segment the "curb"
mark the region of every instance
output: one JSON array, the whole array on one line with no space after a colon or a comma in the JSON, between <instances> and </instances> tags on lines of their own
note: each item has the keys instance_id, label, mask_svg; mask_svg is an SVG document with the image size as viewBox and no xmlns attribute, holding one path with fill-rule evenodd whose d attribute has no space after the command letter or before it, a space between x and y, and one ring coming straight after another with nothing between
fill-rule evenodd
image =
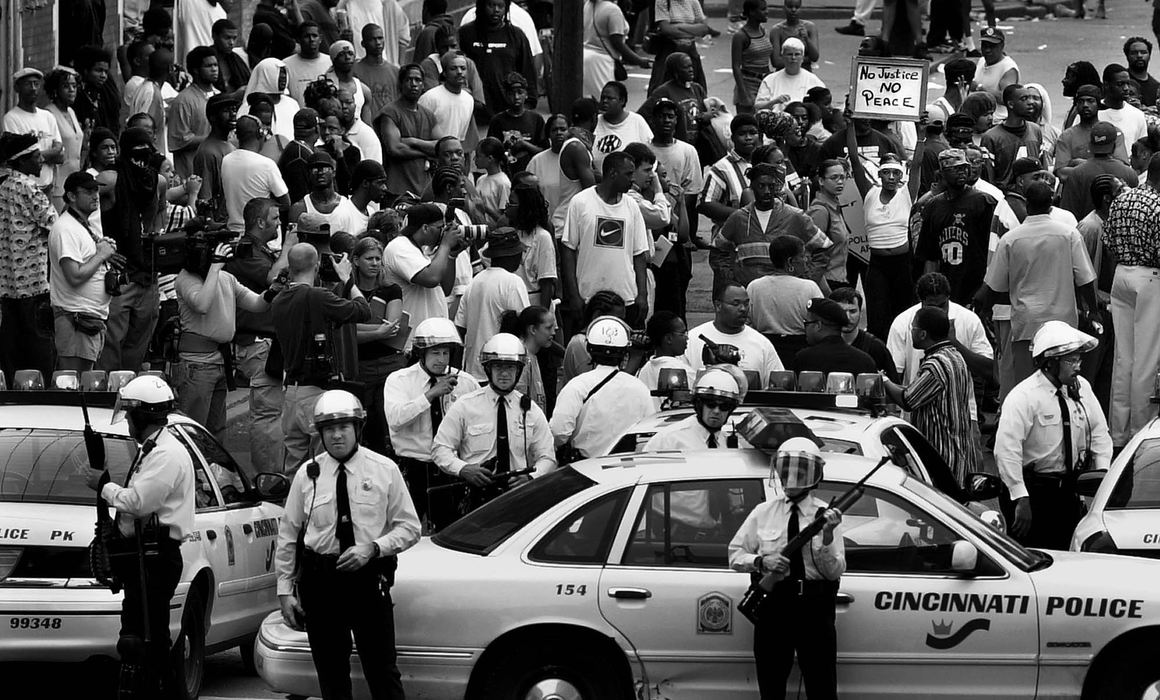
<instances>
[{"instance_id":1,"label":"curb","mask_svg":"<svg viewBox=\"0 0 1160 700\"><path fill-rule=\"evenodd\" d=\"M1041 18L1049 14L1049 8L1039 5L1032 5L1021 2L996 3L995 11L996 19L1005 20L1020 18ZM802 19L817 20L836 20L849 19L852 15L852 5L820 5L801 8L799 15ZM719 2L706 2L704 8L706 15L712 17L726 17L728 4ZM876 7L871 17L873 21L880 22L882 15L881 9ZM771 9L770 22L776 23L780 18L775 18L776 10Z\"/></svg>"}]
</instances>

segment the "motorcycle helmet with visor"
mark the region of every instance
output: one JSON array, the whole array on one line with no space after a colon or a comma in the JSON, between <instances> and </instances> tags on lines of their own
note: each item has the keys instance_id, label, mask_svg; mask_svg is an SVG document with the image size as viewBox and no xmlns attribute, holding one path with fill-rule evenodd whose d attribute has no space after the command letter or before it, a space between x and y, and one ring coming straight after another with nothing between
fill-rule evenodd
<instances>
[{"instance_id":1,"label":"motorcycle helmet with visor","mask_svg":"<svg viewBox=\"0 0 1160 700\"><path fill-rule=\"evenodd\" d=\"M114 406L110 423L115 424L125 420L127 414L132 413L152 422L165 422L170 412L174 409L175 398L172 390L163 378L153 375L143 375L133 379L120 389Z\"/></svg>"},{"instance_id":2,"label":"motorcycle helmet with visor","mask_svg":"<svg viewBox=\"0 0 1160 700\"><path fill-rule=\"evenodd\" d=\"M359 399L349 392L342 390L328 390L320 395L315 405L313 413L313 423L316 430L321 431L326 425L342 422L351 422L355 424L356 428L361 427L365 420L366 413Z\"/></svg>"},{"instance_id":3,"label":"motorcycle helmet with visor","mask_svg":"<svg viewBox=\"0 0 1160 700\"><path fill-rule=\"evenodd\" d=\"M772 472L775 472L787 497L791 499L795 499L817 486L824 477L824 466L825 462L817 445L810 438L796 437L785 440L771 459Z\"/></svg>"}]
</instances>

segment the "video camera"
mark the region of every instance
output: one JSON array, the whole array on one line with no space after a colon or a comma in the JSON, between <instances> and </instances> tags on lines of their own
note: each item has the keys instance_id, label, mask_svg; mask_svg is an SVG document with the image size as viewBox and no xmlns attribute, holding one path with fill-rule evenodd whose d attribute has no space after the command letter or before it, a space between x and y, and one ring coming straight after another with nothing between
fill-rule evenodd
<instances>
[{"instance_id":1,"label":"video camera","mask_svg":"<svg viewBox=\"0 0 1160 700\"><path fill-rule=\"evenodd\" d=\"M146 235L144 239L144 250L146 257L152 261L153 269L159 274L177 274L183 269L206 271L210 265L213 252L220 244L234 242L237 238L237 234L228 230L224 222L215 221L212 216L212 208L209 202L199 201L196 208L197 215L178 231ZM234 254L241 254L240 250Z\"/></svg>"}]
</instances>

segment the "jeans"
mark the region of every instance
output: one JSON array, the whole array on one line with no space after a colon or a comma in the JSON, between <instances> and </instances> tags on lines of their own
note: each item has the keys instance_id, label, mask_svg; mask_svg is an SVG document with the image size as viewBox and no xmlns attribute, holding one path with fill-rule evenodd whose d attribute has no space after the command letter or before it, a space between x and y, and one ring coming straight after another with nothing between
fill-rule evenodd
<instances>
[{"instance_id":1,"label":"jeans","mask_svg":"<svg viewBox=\"0 0 1160 700\"><path fill-rule=\"evenodd\" d=\"M1121 265L1116 268L1111 291L1111 301L1115 340L1115 352L1109 422L1113 444L1121 448L1155 416L1155 408L1149 404L1157 371L1160 366L1160 306L1160 268Z\"/></svg>"},{"instance_id":2,"label":"jeans","mask_svg":"<svg viewBox=\"0 0 1160 700\"><path fill-rule=\"evenodd\" d=\"M281 473L283 469L283 443L284 437L281 425L281 417L285 399L283 387L278 379L266 373L265 367L272 340L266 339L257 339L252 343L235 346L235 359L237 367L249 381L249 415L250 477L263 472Z\"/></svg>"},{"instance_id":3,"label":"jeans","mask_svg":"<svg viewBox=\"0 0 1160 700\"><path fill-rule=\"evenodd\" d=\"M290 385L285 388L285 398L282 410L281 425L284 436L285 451L282 472L289 474L294 473L312 452L312 445L317 434L313 427L313 409L318 398L323 392L322 388L311 385Z\"/></svg>"},{"instance_id":4,"label":"jeans","mask_svg":"<svg viewBox=\"0 0 1160 700\"><path fill-rule=\"evenodd\" d=\"M160 299L158 285L155 281L147 286L131 283L123 287L120 295L112 298L107 324L105 346L95 368L105 371L124 370L139 371L144 360L159 316Z\"/></svg>"},{"instance_id":5,"label":"jeans","mask_svg":"<svg viewBox=\"0 0 1160 700\"><path fill-rule=\"evenodd\" d=\"M885 255L871 251L869 265L864 277L864 287L868 330L880 339L887 338L892 320L913 304L914 295L910 272L910 253Z\"/></svg>"},{"instance_id":6,"label":"jeans","mask_svg":"<svg viewBox=\"0 0 1160 700\"><path fill-rule=\"evenodd\" d=\"M224 442L226 422L226 406L227 386L223 365L191 361L182 357L178 386L177 406L180 411L201 424L220 442Z\"/></svg>"},{"instance_id":7,"label":"jeans","mask_svg":"<svg viewBox=\"0 0 1160 700\"><path fill-rule=\"evenodd\" d=\"M39 370L47 387L55 364L54 321L48 293L19 299L6 298L0 299L0 366L10 383L16 370L27 369Z\"/></svg>"}]
</instances>

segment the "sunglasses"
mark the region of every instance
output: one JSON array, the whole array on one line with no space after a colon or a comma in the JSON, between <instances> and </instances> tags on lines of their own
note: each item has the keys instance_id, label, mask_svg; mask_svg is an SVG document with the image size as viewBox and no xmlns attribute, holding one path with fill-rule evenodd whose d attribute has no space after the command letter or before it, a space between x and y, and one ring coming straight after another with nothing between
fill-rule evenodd
<instances>
[{"instance_id":1,"label":"sunglasses","mask_svg":"<svg viewBox=\"0 0 1160 700\"><path fill-rule=\"evenodd\" d=\"M707 398L700 400L703 406L711 409L729 411L735 410L737 406L736 402L709 398Z\"/></svg>"}]
</instances>

